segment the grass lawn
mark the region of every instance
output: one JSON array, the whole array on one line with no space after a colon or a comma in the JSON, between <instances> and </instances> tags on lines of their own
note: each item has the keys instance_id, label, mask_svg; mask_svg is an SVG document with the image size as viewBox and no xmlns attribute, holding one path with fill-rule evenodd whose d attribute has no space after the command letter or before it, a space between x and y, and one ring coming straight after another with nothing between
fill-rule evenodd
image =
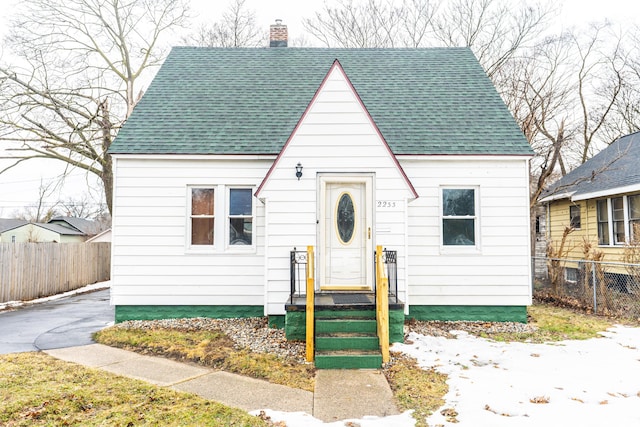
<instances>
[{"instance_id":1,"label":"grass lawn","mask_svg":"<svg viewBox=\"0 0 640 427\"><path fill-rule=\"evenodd\" d=\"M24 353L0 356L0 425L15 426L40 425L161 425L264 426L269 424L261 419L190 394L178 392L54 359L42 353ZM314 370L312 366L284 360L268 354L260 354L234 348L232 340L223 333L214 331L179 331L168 329L145 330L109 328L96 335L98 342L144 353L194 362L207 366L308 390L313 390ZM419 426L425 426L424 419L443 404L443 397L447 392L446 375L420 368L412 358L396 353L391 364L384 370L400 410L412 409ZM538 327L535 332L521 333L477 334L494 340L538 342L592 338L612 325L613 321L605 318L587 315L570 310L547 305L537 305L529 308L530 321Z\"/></svg>"},{"instance_id":2,"label":"grass lawn","mask_svg":"<svg viewBox=\"0 0 640 427\"><path fill-rule=\"evenodd\" d=\"M295 363L266 353L254 353L244 349L234 349L234 343L227 335L217 331L187 331L167 329L125 329L113 327L98 332L95 336L96 341L103 344L134 351L144 354L168 357L180 361L190 361L209 367L265 380L270 382L304 390L313 391L315 371L312 365Z\"/></svg>"},{"instance_id":3,"label":"grass lawn","mask_svg":"<svg viewBox=\"0 0 640 427\"><path fill-rule=\"evenodd\" d=\"M608 318L584 314L573 310L544 304L528 307L529 322L537 327L537 331L522 333L499 333L493 334L481 333L476 335L483 337L493 339L497 341L508 341L531 342L539 343L566 340L580 340L599 337L597 332L601 332L614 325L614 321Z\"/></svg>"},{"instance_id":4,"label":"grass lawn","mask_svg":"<svg viewBox=\"0 0 640 427\"><path fill-rule=\"evenodd\" d=\"M130 426L268 426L266 422L243 411L235 409L186 393L178 392L104 372L83 367L55 359L43 353L19 353L0 356L0 426L103 426L107 425Z\"/></svg>"}]
</instances>

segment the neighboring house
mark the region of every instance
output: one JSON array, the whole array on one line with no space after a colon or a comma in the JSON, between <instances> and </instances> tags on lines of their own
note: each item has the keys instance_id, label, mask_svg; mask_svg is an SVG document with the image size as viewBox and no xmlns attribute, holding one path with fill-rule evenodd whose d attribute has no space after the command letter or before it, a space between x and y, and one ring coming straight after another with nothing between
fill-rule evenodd
<instances>
[{"instance_id":1,"label":"neighboring house","mask_svg":"<svg viewBox=\"0 0 640 427\"><path fill-rule=\"evenodd\" d=\"M196 316L269 316L276 324L294 321L286 303L291 302L291 250L315 247L316 293L373 292L373 254L376 244L397 252L400 341L404 316L420 319L510 320L526 322L526 306L531 303L531 272L528 189L529 145L473 53L468 48L404 49L238 49L174 47L112 145L114 184L112 236L112 298L117 320Z\"/></svg>"},{"instance_id":2,"label":"neighboring house","mask_svg":"<svg viewBox=\"0 0 640 427\"><path fill-rule=\"evenodd\" d=\"M6 243L37 242L50 242L65 243L84 242L89 236L96 235L97 223L85 219L69 217L58 217L51 220L47 223L31 223L25 220L13 219L0 219L0 242Z\"/></svg>"},{"instance_id":3,"label":"neighboring house","mask_svg":"<svg viewBox=\"0 0 640 427\"><path fill-rule=\"evenodd\" d=\"M22 241L17 239L22 239L22 233L25 231L21 228L28 224L28 221L19 219L7 218L0 218L0 243L9 243L13 242Z\"/></svg>"},{"instance_id":4,"label":"neighboring house","mask_svg":"<svg viewBox=\"0 0 640 427\"><path fill-rule=\"evenodd\" d=\"M100 223L95 221L82 218L72 217L66 217L58 216L60 217L55 217L48 221L48 224L54 224L73 229L81 232L86 236L94 236L100 232Z\"/></svg>"},{"instance_id":5,"label":"neighboring house","mask_svg":"<svg viewBox=\"0 0 640 427\"><path fill-rule=\"evenodd\" d=\"M634 133L620 138L589 160L560 179L541 195L540 201L546 205L548 221L548 238L551 244L559 248L565 228L571 227L571 232L566 236L563 256L572 259L582 259L585 240L604 253L606 261L615 262L621 261L625 244L631 241L640 239L640 139L640 133Z\"/></svg>"}]
</instances>

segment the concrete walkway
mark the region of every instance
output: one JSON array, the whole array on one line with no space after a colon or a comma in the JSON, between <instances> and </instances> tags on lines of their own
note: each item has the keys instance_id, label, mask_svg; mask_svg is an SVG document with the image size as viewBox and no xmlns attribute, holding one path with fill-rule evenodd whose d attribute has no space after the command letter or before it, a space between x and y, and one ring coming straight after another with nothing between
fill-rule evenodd
<instances>
[{"instance_id":1,"label":"concrete walkway","mask_svg":"<svg viewBox=\"0 0 640 427\"><path fill-rule=\"evenodd\" d=\"M255 379L185 363L181 363L164 358L147 356L98 344L82 346L47 350L45 352L53 357L148 382L156 385L196 394L202 397L250 412L262 409L269 409L286 412L305 412L325 422L331 422L346 419L359 419L365 416L377 416L381 417L400 413L393 403L392 394L385 377L379 370L318 370L316 377L315 393L287 387Z\"/></svg>"}]
</instances>

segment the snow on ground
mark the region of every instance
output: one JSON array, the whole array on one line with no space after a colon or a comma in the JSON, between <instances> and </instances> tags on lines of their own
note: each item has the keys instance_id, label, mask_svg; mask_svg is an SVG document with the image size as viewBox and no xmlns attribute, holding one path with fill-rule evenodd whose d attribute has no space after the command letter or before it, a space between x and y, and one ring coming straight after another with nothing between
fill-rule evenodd
<instances>
[{"instance_id":1,"label":"snow on ground","mask_svg":"<svg viewBox=\"0 0 640 427\"><path fill-rule=\"evenodd\" d=\"M633 427L640 425L640 329L617 326L603 333L603 337L581 341L568 341L545 344L517 343L500 343L472 336L464 332L455 332L457 339L410 334L406 344L395 344L391 350L404 352L416 358L423 368L433 368L448 375L449 392L445 397L446 403L426 420L430 426L483 427L571 426L590 427L602 426ZM396 416L324 423L305 413L288 413L267 410L267 414L274 421L284 421L288 427L350 426L373 427L392 426L396 427L415 426L409 411ZM456 423L450 421L440 412L449 408L448 414L456 413Z\"/></svg>"},{"instance_id":2,"label":"snow on ground","mask_svg":"<svg viewBox=\"0 0 640 427\"><path fill-rule=\"evenodd\" d=\"M515 343L500 343L474 337L464 332L456 332L457 339L450 339L410 334L406 344L394 345L393 350L402 351L416 358L422 367L435 369L448 375L449 393L445 396L446 404L427 419L429 425L491 427L510 426L545 426L572 425L584 427L595 426L640 426L640 329L617 326L603 333L603 337L581 341L569 341L545 344ZM457 423L448 422L441 411L451 407L457 414Z\"/></svg>"},{"instance_id":3,"label":"snow on ground","mask_svg":"<svg viewBox=\"0 0 640 427\"><path fill-rule=\"evenodd\" d=\"M11 301L3 303L0 303L0 311L7 309L18 308L27 305L34 304L51 301L66 297L88 292L110 288L110 281L105 281L92 284L70 291L64 293L58 294L52 296L26 301Z\"/></svg>"},{"instance_id":4,"label":"snow on ground","mask_svg":"<svg viewBox=\"0 0 640 427\"><path fill-rule=\"evenodd\" d=\"M264 410L265 414L270 417L273 422L285 421L286 427L381 427L396 427L415 426L415 421L411 415L410 410L402 414L384 417L365 417L361 419L345 420L328 423L325 423L304 412L284 412L269 410ZM253 415L258 415L261 410L249 412Z\"/></svg>"}]
</instances>

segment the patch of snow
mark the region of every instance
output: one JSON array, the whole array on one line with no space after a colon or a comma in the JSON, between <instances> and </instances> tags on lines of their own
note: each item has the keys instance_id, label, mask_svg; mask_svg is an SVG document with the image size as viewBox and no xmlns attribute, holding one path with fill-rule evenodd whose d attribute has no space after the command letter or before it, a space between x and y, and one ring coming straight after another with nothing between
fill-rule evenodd
<instances>
[{"instance_id":1,"label":"patch of snow","mask_svg":"<svg viewBox=\"0 0 640 427\"><path fill-rule=\"evenodd\" d=\"M71 291L42 298L26 301L11 301L3 303L0 303L0 311L5 310L22 307L22 306L41 303L56 300L62 298L84 293L105 289L110 288L110 281L105 281L88 285Z\"/></svg>"},{"instance_id":2,"label":"patch of snow","mask_svg":"<svg viewBox=\"0 0 640 427\"><path fill-rule=\"evenodd\" d=\"M460 331L455 332L456 339L409 334L408 341L413 344L394 344L392 350L404 352L415 358L423 368L433 368L448 375L449 392L445 397L446 403L426 420L430 425L483 427L560 425L565 422L583 427L608 425L629 426L640 426L640 344L640 328L631 328L618 325L603 333L603 337L581 341L568 341L544 344L518 343L501 343L475 337ZM440 412L449 407L457 413L455 424Z\"/></svg>"},{"instance_id":3,"label":"patch of snow","mask_svg":"<svg viewBox=\"0 0 640 427\"><path fill-rule=\"evenodd\" d=\"M583 427L610 426L640 426L640 329L617 325L602 334L601 338L542 344L522 343L500 343L473 336L461 331L455 331L456 339L427 336L411 333L407 340L413 344L394 344L392 350L401 351L417 359L420 366L426 369L433 368L448 375L449 392L445 397L445 404L426 420L430 426L463 427L514 427L572 425ZM410 410L400 415L379 418L374 417L325 423L303 412L292 413L264 410L274 423L282 421L289 427L340 427L349 426L374 427L391 426L406 427L416 425ZM443 414L454 415L455 421ZM256 416L260 411L251 412Z\"/></svg>"},{"instance_id":4,"label":"patch of snow","mask_svg":"<svg viewBox=\"0 0 640 427\"><path fill-rule=\"evenodd\" d=\"M284 422L287 427L343 427L347 426L370 427L386 427L390 426L399 427L411 427L415 426L415 420L412 418L411 411L407 411L401 414L384 417L365 417L361 419L352 419L326 423L304 412L287 412L275 411L267 409L263 412L274 422ZM259 415L261 410L249 412L253 415Z\"/></svg>"}]
</instances>

